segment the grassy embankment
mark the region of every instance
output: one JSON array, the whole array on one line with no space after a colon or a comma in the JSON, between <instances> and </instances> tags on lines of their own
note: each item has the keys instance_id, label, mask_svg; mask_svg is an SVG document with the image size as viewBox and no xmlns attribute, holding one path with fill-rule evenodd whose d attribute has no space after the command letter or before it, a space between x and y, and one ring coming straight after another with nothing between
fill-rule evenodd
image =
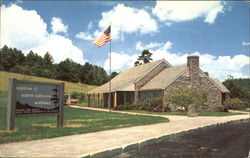
<instances>
[{"instance_id":1,"label":"grassy embankment","mask_svg":"<svg viewBox=\"0 0 250 158\"><path fill-rule=\"evenodd\" d=\"M6 91L8 90L8 86L9 78L16 78L20 80L24 80L37 81L46 82L57 83L64 82L65 84L65 93L70 93L75 92L73 91L85 93L92 89L94 89L96 86L84 84L75 83L63 81L51 79L39 77L26 75L16 73L12 73L1 71L0 72L0 90L5 91Z\"/></svg>"},{"instance_id":2,"label":"grassy embankment","mask_svg":"<svg viewBox=\"0 0 250 158\"><path fill-rule=\"evenodd\" d=\"M0 72L1 79L0 102L0 143L4 143L20 141L31 140L56 137L75 134L82 133L86 133L99 131L132 126L152 124L156 123L167 122L168 119L160 117L155 117L138 115L134 115L104 112L88 110L71 108L66 106L64 113L64 128L56 128L56 116L18 117L16 119L16 127L14 131L10 132L6 131L7 92L8 80L9 77L15 77L19 79L27 80L31 80L51 82L60 82L60 81L41 78L11 73L4 72ZM66 91L71 89L78 90L82 92L86 92L86 89L90 89L94 86L82 85L66 82ZM85 90L82 90L84 86Z\"/></svg>"}]
</instances>

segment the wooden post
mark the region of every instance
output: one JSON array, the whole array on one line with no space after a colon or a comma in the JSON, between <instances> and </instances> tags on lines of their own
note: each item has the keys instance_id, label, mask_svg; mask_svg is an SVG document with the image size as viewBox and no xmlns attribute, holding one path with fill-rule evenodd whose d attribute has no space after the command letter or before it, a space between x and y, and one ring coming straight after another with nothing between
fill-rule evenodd
<instances>
[{"instance_id":1,"label":"wooden post","mask_svg":"<svg viewBox=\"0 0 250 158\"><path fill-rule=\"evenodd\" d=\"M123 105L126 105L126 92L124 92L123 95Z\"/></svg>"},{"instance_id":2,"label":"wooden post","mask_svg":"<svg viewBox=\"0 0 250 158\"><path fill-rule=\"evenodd\" d=\"M105 105L105 94L103 92L102 97L102 107L106 106Z\"/></svg>"},{"instance_id":3,"label":"wooden post","mask_svg":"<svg viewBox=\"0 0 250 158\"><path fill-rule=\"evenodd\" d=\"M98 102L98 106L97 104L98 108L100 106L99 97L99 92L97 95L98 101L97 99Z\"/></svg>"},{"instance_id":4,"label":"wooden post","mask_svg":"<svg viewBox=\"0 0 250 158\"><path fill-rule=\"evenodd\" d=\"M16 90L16 78L10 78L9 80L9 84L8 99L7 116L7 130L14 130L15 126L15 106Z\"/></svg>"},{"instance_id":5,"label":"wooden post","mask_svg":"<svg viewBox=\"0 0 250 158\"><path fill-rule=\"evenodd\" d=\"M88 107L90 107L90 94L86 94L88 95Z\"/></svg>"},{"instance_id":6,"label":"wooden post","mask_svg":"<svg viewBox=\"0 0 250 158\"><path fill-rule=\"evenodd\" d=\"M164 89L162 93L161 91L162 95L161 94L162 97L162 101L164 107L166 103L166 101L165 97L166 93Z\"/></svg>"},{"instance_id":7,"label":"wooden post","mask_svg":"<svg viewBox=\"0 0 250 158\"><path fill-rule=\"evenodd\" d=\"M118 106L117 105L117 92L114 92L114 107Z\"/></svg>"},{"instance_id":8,"label":"wooden post","mask_svg":"<svg viewBox=\"0 0 250 158\"><path fill-rule=\"evenodd\" d=\"M96 103L95 98L95 92L93 95L94 100L93 98L94 102L94 108Z\"/></svg>"},{"instance_id":9,"label":"wooden post","mask_svg":"<svg viewBox=\"0 0 250 158\"><path fill-rule=\"evenodd\" d=\"M60 94L59 98L60 96L59 101L59 112L57 120L57 127L63 127L64 121L64 83L62 83L64 82L60 83Z\"/></svg>"},{"instance_id":10,"label":"wooden post","mask_svg":"<svg viewBox=\"0 0 250 158\"><path fill-rule=\"evenodd\" d=\"M108 93L108 108L110 111L111 103L111 93Z\"/></svg>"}]
</instances>

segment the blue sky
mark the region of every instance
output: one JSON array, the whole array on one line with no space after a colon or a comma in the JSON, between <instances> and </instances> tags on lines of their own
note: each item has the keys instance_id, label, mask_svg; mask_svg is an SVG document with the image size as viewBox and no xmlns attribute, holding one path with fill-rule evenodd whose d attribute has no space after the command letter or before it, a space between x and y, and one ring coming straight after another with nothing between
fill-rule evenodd
<instances>
[{"instance_id":1,"label":"blue sky","mask_svg":"<svg viewBox=\"0 0 250 158\"><path fill-rule=\"evenodd\" d=\"M156 60L164 58L174 66L186 64L186 56L195 54L200 56L200 65L202 70L209 72L210 76L218 78L223 81L229 74L237 78L242 77L244 78L249 77L249 60L250 34L249 30L250 26L249 21L249 2L245 1L236 2L232 1L228 2L212 1L213 2L199 1L194 2L190 1L185 2L163 1L130 1L128 2L120 1L20 1L16 2L4 1L1 7L1 46L6 45L20 49L27 54L31 50L43 56L47 51L51 53L57 63L67 58L71 58L76 62L83 64L87 62L109 69L109 44L99 48L90 43L101 35L111 22L112 46L112 71L119 72L133 65L138 55L145 49L149 49L153 54L153 59Z\"/></svg>"}]
</instances>

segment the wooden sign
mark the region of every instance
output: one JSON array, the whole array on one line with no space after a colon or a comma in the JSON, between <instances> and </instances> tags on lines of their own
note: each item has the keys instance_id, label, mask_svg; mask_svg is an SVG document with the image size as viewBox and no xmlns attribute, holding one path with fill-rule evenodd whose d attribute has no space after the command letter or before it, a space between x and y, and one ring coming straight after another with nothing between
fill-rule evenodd
<instances>
[{"instance_id":1,"label":"wooden sign","mask_svg":"<svg viewBox=\"0 0 250 158\"><path fill-rule=\"evenodd\" d=\"M22 116L52 115L56 115L58 119L57 120L57 126L62 128L63 124L63 120L64 92L64 83L54 83L38 82L30 81L18 80L12 77L9 82L8 108L7 115L7 130L13 130L15 125L15 117Z\"/></svg>"}]
</instances>

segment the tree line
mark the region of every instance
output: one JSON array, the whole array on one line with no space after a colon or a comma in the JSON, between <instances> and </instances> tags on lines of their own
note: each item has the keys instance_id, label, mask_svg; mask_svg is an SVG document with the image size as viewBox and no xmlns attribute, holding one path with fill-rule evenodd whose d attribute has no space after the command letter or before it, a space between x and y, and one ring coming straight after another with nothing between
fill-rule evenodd
<instances>
[{"instance_id":1,"label":"tree line","mask_svg":"<svg viewBox=\"0 0 250 158\"><path fill-rule=\"evenodd\" d=\"M250 103L250 78L244 78L234 79L231 75L231 77L224 81L223 84L229 89L231 98L238 98L249 101Z\"/></svg>"},{"instance_id":2,"label":"tree line","mask_svg":"<svg viewBox=\"0 0 250 158\"><path fill-rule=\"evenodd\" d=\"M64 60L57 64L55 63L53 58L49 52L46 52L44 56L41 56L31 50L26 56L22 51L15 48L12 48L5 45L4 47L0 49L0 70L3 71L18 73L35 76L49 78L78 83L81 83L93 85L100 85L104 83L109 81L110 77L103 68L99 66L93 65L87 62L83 65L79 64L68 58ZM112 72L111 76L112 78L119 73Z\"/></svg>"}]
</instances>

